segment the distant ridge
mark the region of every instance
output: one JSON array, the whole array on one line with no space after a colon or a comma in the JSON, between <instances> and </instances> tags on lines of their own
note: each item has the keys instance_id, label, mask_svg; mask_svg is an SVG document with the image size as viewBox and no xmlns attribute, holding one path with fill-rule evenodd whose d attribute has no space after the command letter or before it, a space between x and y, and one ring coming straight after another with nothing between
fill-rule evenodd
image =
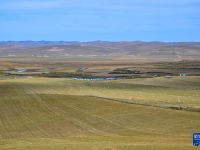
<instances>
[{"instance_id":1,"label":"distant ridge","mask_svg":"<svg viewBox=\"0 0 200 150\"><path fill-rule=\"evenodd\" d=\"M153 44L170 45L174 45L186 43L197 46L200 46L200 42L170 42L154 41L149 42L141 41L119 41L115 42L111 41L101 41L101 40L85 42L73 41L47 41L43 40L39 41L25 40L27 41L0 41L0 44L11 44L11 43L27 45L36 45L34 46L39 45L37 46L46 45L64 45L81 44L92 45L107 44L111 44L128 43L149 43Z\"/></svg>"},{"instance_id":2,"label":"distant ridge","mask_svg":"<svg viewBox=\"0 0 200 150\"><path fill-rule=\"evenodd\" d=\"M98 41L85 42L71 41L6 41L0 42L0 56L7 56L11 54L18 56L32 56L40 54L41 55L47 55L50 57L61 57L73 55L81 57L91 57L108 55L113 56L122 56L127 55L137 57L160 57L161 55L167 57L179 58L181 56L190 57L199 59L200 51L200 42L168 42L170 43L164 42L154 41L150 42L136 41L122 41L118 42L102 41L98 40Z\"/></svg>"}]
</instances>

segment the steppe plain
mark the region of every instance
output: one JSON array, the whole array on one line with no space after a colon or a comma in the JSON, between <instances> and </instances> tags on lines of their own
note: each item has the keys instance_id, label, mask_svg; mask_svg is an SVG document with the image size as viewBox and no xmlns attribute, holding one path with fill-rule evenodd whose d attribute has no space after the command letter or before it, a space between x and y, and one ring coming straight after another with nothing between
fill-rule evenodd
<instances>
[{"instance_id":1,"label":"steppe plain","mask_svg":"<svg viewBox=\"0 0 200 150\"><path fill-rule=\"evenodd\" d=\"M122 43L65 44L32 45L12 44L0 44L0 149L11 150L39 149L88 150L123 150L142 149L147 150L198 149L198 147L193 146L193 133L200 133L200 50L199 43L163 43L131 42L120 42ZM117 78L120 80L90 81L86 81L72 80L74 77L87 79L94 78ZM27 71L21 72L16 72L23 69Z\"/></svg>"}]
</instances>

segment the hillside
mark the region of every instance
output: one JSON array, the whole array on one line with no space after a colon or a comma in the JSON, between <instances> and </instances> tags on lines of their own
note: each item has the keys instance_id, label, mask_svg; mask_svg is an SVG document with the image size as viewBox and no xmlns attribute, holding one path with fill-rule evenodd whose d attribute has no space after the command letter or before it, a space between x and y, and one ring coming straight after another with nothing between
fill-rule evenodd
<instances>
[{"instance_id":1,"label":"hillside","mask_svg":"<svg viewBox=\"0 0 200 150\"><path fill-rule=\"evenodd\" d=\"M48 94L38 94L34 93L34 89L36 90L40 86L40 82L35 82L32 94L27 94L25 90L21 88L21 86L28 83L18 79L19 82L5 81L0 81L0 91L1 97L0 104L0 139L0 149L63 149L77 149L81 150L96 149L100 150L107 149L122 149L126 150L135 149L157 149L161 150L184 149L196 149L192 144L191 135L199 130L199 112L193 112L168 109L147 106L123 103L106 99L93 97L57 94L57 92L50 90ZM66 85L69 86L70 82Z\"/></svg>"},{"instance_id":2,"label":"hillside","mask_svg":"<svg viewBox=\"0 0 200 150\"><path fill-rule=\"evenodd\" d=\"M30 46L19 44L0 44L0 56L6 56L10 53L17 56L18 57L31 57L35 55L47 55L50 57L56 57L61 58L70 56L89 57L104 56L106 55L118 57L121 56L134 56L137 58L166 58L168 57L176 59L198 59L200 55L200 47L192 45L193 44L188 43L173 45L168 45L160 43L143 42L121 42L117 43L101 42L93 42L93 44L71 44L69 45L59 44L54 45L52 44L44 46L45 45Z\"/></svg>"},{"instance_id":3,"label":"hillside","mask_svg":"<svg viewBox=\"0 0 200 150\"><path fill-rule=\"evenodd\" d=\"M0 50L4 50L15 49L23 48L27 47L27 48L29 47L22 44L14 43L10 43L8 44L0 44Z\"/></svg>"}]
</instances>

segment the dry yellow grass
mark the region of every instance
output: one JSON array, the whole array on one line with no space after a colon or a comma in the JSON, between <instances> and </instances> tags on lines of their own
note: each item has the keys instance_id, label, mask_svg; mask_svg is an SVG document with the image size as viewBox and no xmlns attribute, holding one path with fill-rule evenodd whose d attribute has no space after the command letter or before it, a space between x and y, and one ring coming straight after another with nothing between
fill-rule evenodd
<instances>
[{"instance_id":1,"label":"dry yellow grass","mask_svg":"<svg viewBox=\"0 0 200 150\"><path fill-rule=\"evenodd\" d=\"M32 79L19 79L4 81L0 81L0 93L1 97L0 102L0 149L6 150L11 149L21 150L22 149L36 149L40 150L50 149L55 150L59 149L96 150L107 150L112 149L119 150L142 149L149 150L156 149L160 150L189 149L198 149L192 145L192 136L194 132L199 132L200 118L199 112L194 112L177 110L160 108L132 104L128 104L101 98L82 96L78 96L81 91L88 90L89 82L82 82L63 79L56 79L34 78ZM115 82L92 82L95 87L91 87L93 91L103 87L108 83L112 90L109 91L115 93L117 89L113 89L119 86ZM123 85L127 87L135 80L129 80L129 83ZM152 86L152 83L158 84L160 82L152 82L147 83ZM121 85L127 80L124 80L118 83ZM195 80L189 78L188 81ZM75 94L75 89L79 90ZM144 84L142 81L140 85Z\"/></svg>"}]
</instances>

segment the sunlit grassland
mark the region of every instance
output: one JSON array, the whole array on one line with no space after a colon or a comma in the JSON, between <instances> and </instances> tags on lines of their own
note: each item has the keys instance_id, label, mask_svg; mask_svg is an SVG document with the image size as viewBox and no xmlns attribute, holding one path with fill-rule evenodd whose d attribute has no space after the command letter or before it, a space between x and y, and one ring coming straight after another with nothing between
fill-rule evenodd
<instances>
[{"instance_id":1,"label":"sunlit grassland","mask_svg":"<svg viewBox=\"0 0 200 150\"><path fill-rule=\"evenodd\" d=\"M157 149L161 150L188 149L198 149L192 145L192 136L194 132L199 132L200 118L199 112L194 112L161 108L117 102L101 98L85 96L79 96L85 89L89 90L91 84L101 89L106 84L114 89L109 92L116 91L115 87L119 87L117 83L122 84L127 87L133 80L114 81L104 82L86 82L75 81L68 79L55 79L33 78L31 79L17 79L5 81L0 81L0 149L14 149L18 150L25 149L71 149L88 150L92 149L99 150L105 150L114 149L118 150L143 149ZM72 91L75 89L80 91L76 93ZM139 85L142 87L142 81ZM96 90L93 86L92 90ZM71 93L67 91L71 89ZM123 84L125 82L129 83Z\"/></svg>"},{"instance_id":2,"label":"sunlit grassland","mask_svg":"<svg viewBox=\"0 0 200 150\"><path fill-rule=\"evenodd\" d=\"M139 136L129 136L107 137L98 136L88 137L76 137L54 138L33 138L21 139L1 140L0 143L0 148L6 150L14 150L12 149L19 150L37 150L91 150L175 150L173 149L182 150L186 150L190 149L193 150L197 150L200 148L198 147L192 146L191 142L192 144L191 136L185 136L181 135L173 136L165 136L161 135L153 136L141 135L137 135Z\"/></svg>"},{"instance_id":3,"label":"sunlit grassland","mask_svg":"<svg viewBox=\"0 0 200 150\"><path fill-rule=\"evenodd\" d=\"M140 79L109 81L75 81L70 79L46 78L37 78L14 80L8 80L8 82L14 83L21 88L28 94L51 94L74 95L93 95L107 97L125 99L143 102L147 102L154 103L169 105L176 105L196 107L200 107L200 77L196 76L191 77L180 77L164 78L160 77L156 78Z\"/></svg>"},{"instance_id":4,"label":"sunlit grassland","mask_svg":"<svg viewBox=\"0 0 200 150\"><path fill-rule=\"evenodd\" d=\"M118 60L137 60L135 61L140 60L148 59L146 60L151 61L158 60L156 61L160 60L165 61L163 60L167 61L166 60L178 61L180 59L175 55L162 55L164 54L159 55L151 54L153 55L149 54L145 54L144 52L144 54L137 56L127 55L121 56L118 58L115 59Z\"/></svg>"},{"instance_id":5,"label":"sunlit grassland","mask_svg":"<svg viewBox=\"0 0 200 150\"><path fill-rule=\"evenodd\" d=\"M11 61L9 60L16 61L38 61L43 62L50 61L54 62L55 61L101 61L112 60L119 57L120 56L108 55L102 55L101 57L101 55L93 57L90 57L86 55L80 56L76 55L72 55L68 56L60 54L59 56L57 53L53 55L49 55L49 57L45 57L44 59L44 57L40 58L41 57L35 57L31 55L29 56L19 57L21 56L15 57L1 57L1 61Z\"/></svg>"},{"instance_id":6,"label":"sunlit grassland","mask_svg":"<svg viewBox=\"0 0 200 150\"><path fill-rule=\"evenodd\" d=\"M21 63L11 62L7 61L9 62L5 62L1 60L0 62L0 66L9 67L37 67L37 65L35 64L29 64Z\"/></svg>"}]
</instances>

